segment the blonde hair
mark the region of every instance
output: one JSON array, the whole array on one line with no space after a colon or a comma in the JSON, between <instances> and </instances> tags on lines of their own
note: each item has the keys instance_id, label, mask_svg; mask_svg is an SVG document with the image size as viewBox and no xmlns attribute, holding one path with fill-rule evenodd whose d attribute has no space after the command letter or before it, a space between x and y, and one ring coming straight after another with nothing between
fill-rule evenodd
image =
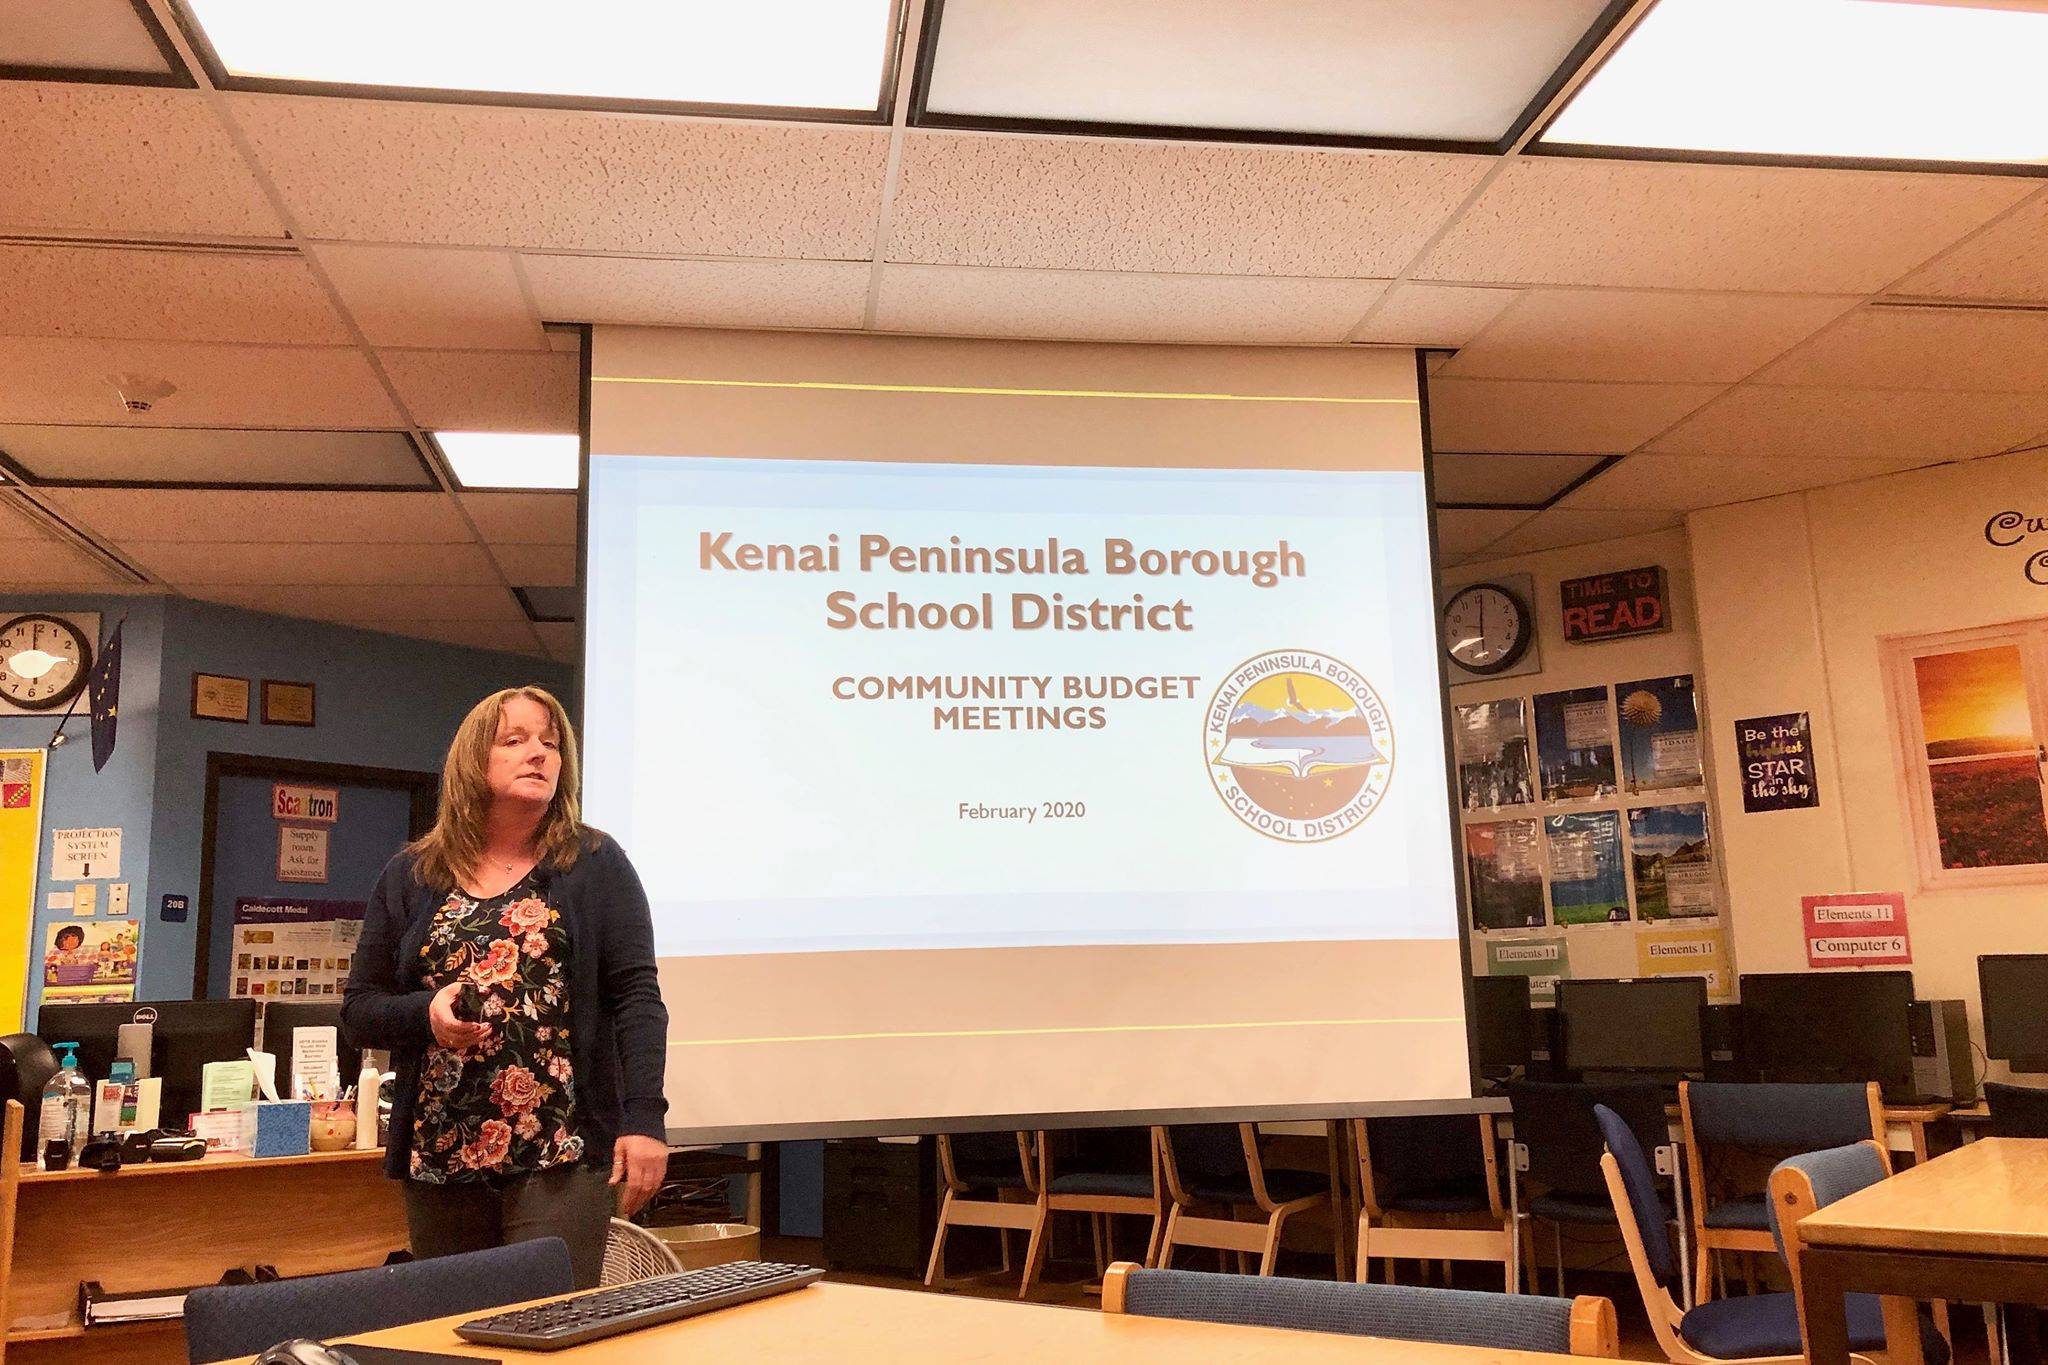
<instances>
[{"instance_id":1,"label":"blonde hair","mask_svg":"<svg viewBox=\"0 0 2048 1365\"><path fill-rule=\"evenodd\" d=\"M590 832L580 822L580 769L575 735L565 708L550 692L533 685L500 690L476 704L458 727L445 757L435 825L407 847L420 880L428 886L453 888L469 878L482 860L492 799L488 778L489 763L506 703L518 697L534 702L547 711L559 742L560 772L555 794L535 833L538 862L560 871L572 867Z\"/></svg>"}]
</instances>

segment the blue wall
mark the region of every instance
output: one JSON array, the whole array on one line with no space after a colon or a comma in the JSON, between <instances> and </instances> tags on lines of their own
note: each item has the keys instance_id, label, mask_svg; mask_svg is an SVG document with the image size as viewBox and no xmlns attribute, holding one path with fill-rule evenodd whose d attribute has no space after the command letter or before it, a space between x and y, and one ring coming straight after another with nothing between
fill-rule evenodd
<instances>
[{"instance_id":1,"label":"blue wall","mask_svg":"<svg viewBox=\"0 0 2048 1365\"><path fill-rule=\"evenodd\" d=\"M546 660L468 649L170 597L89 597L0 595L0 608L101 611L105 631L126 612L118 747L106 770L94 775L83 714L66 729L77 740L53 752L46 795L35 957L39 960L47 916L49 829L96 825L124 828L121 878L130 884L132 913L143 919L139 992L143 997L180 998L190 995L193 974L207 755L213 751L437 773L455 725L478 698L502 687L532 683L554 690L574 711L574 670ZM199 670L251 679L253 713L260 704L255 685L264 677L315 683L317 726L300 728L195 720L190 717L191 678ZM54 720L0 716L0 747L35 747L47 742ZM193 915L183 923L162 923L159 903L166 892L190 897ZM39 974L32 972L30 1009L39 994Z\"/></svg>"}]
</instances>

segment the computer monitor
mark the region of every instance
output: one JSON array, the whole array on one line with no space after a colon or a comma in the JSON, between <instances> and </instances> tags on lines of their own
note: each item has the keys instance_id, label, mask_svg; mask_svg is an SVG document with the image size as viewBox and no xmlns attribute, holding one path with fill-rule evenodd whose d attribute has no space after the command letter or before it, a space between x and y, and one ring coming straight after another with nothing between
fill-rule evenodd
<instances>
[{"instance_id":1,"label":"computer monitor","mask_svg":"<svg viewBox=\"0 0 2048 1365\"><path fill-rule=\"evenodd\" d=\"M1746 1055L1761 1080L1793 1082L1879 1082L1891 1096L1904 1096L1914 1088L1909 1016L1914 993L1912 973L1905 971L1834 970L1740 975Z\"/></svg>"},{"instance_id":2,"label":"computer monitor","mask_svg":"<svg viewBox=\"0 0 2048 1365\"><path fill-rule=\"evenodd\" d=\"M2048 1071L2048 1008L2048 954L2004 954L1979 956L1980 998L1987 1057L2010 1062L2017 1072Z\"/></svg>"},{"instance_id":3,"label":"computer monitor","mask_svg":"<svg viewBox=\"0 0 2048 1365\"><path fill-rule=\"evenodd\" d=\"M201 1068L207 1062L242 1059L255 1040L256 1004L254 999L43 1004L38 1013L36 1033L50 1043L77 1042L81 1070L92 1081L107 1079L116 1054L119 1026L133 1022L152 1022L151 1075L163 1079L159 1122L165 1127L184 1126L201 1102Z\"/></svg>"},{"instance_id":4,"label":"computer monitor","mask_svg":"<svg viewBox=\"0 0 2048 1365\"><path fill-rule=\"evenodd\" d=\"M354 1084L361 1067L361 1049L351 1047L340 1033L341 1007L339 1003L281 1002L265 1003L262 1015L263 1048L277 1057L277 1083L281 1096L289 1092L293 1053L293 1029L303 1027L332 1026L337 1029L339 1084L344 1088Z\"/></svg>"},{"instance_id":5,"label":"computer monitor","mask_svg":"<svg viewBox=\"0 0 2048 1365\"><path fill-rule=\"evenodd\" d=\"M1471 1023L1476 1059L1482 1077L1501 1078L1529 1066L1532 1052L1531 983L1528 976L1505 975L1477 977L1472 980L1472 1008Z\"/></svg>"},{"instance_id":6,"label":"computer monitor","mask_svg":"<svg viewBox=\"0 0 2048 1365\"><path fill-rule=\"evenodd\" d=\"M1707 1002L1705 978L1694 976L1661 976L1635 979L1561 979L1557 985L1557 1007L1563 1032L1564 1068L1576 1073L1626 1073L1677 1077L1703 1073L1706 1061L1702 1016Z\"/></svg>"}]
</instances>

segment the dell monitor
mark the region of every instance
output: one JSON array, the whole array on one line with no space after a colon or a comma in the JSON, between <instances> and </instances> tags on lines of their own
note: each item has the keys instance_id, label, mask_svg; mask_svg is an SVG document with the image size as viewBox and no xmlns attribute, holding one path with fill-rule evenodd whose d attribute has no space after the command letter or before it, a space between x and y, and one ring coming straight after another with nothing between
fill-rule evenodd
<instances>
[{"instance_id":1,"label":"dell monitor","mask_svg":"<svg viewBox=\"0 0 2048 1365\"><path fill-rule=\"evenodd\" d=\"M1980 997L1987 1058L2008 1061L2015 1072L2048 1072L2048 954L2004 954L1979 956Z\"/></svg>"},{"instance_id":2,"label":"dell monitor","mask_svg":"<svg viewBox=\"0 0 2048 1365\"><path fill-rule=\"evenodd\" d=\"M1531 982L1528 976L1502 975L1473 978L1471 1023L1476 1060L1481 1076L1492 1079L1527 1071L1532 1054Z\"/></svg>"},{"instance_id":3,"label":"dell monitor","mask_svg":"<svg viewBox=\"0 0 2048 1365\"><path fill-rule=\"evenodd\" d=\"M36 1033L50 1043L77 1042L81 1072L93 1082L107 1079L116 1055L119 1028L127 1023L152 1023L150 1075L162 1078L161 1123L165 1128L183 1126L200 1106L203 1064L243 1058L255 1041L256 1003L253 999L44 1004L38 1012Z\"/></svg>"},{"instance_id":4,"label":"dell monitor","mask_svg":"<svg viewBox=\"0 0 2048 1365\"><path fill-rule=\"evenodd\" d=\"M1914 1089L1910 1021L1914 986L1910 971L1836 970L1782 973L1744 974L1740 977L1745 1043L1749 1062L1763 1081L1804 1082L1879 1082L1889 1097L1904 1098Z\"/></svg>"},{"instance_id":5,"label":"dell monitor","mask_svg":"<svg viewBox=\"0 0 2048 1365\"><path fill-rule=\"evenodd\" d=\"M361 1050L350 1045L341 1030L341 1007L339 1003L281 1002L266 1003L262 1016L263 1049L277 1057L277 1084L281 1095L286 1094L291 1083L294 1044L293 1029L303 1027L334 1026L337 1030L337 1068L339 1085L344 1088L355 1083L361 1064Z\"/></svg>"},{"instance_id":6,"label":"dell monitor","mask_svg":"<svg viewBox=\"0 0 2048 1365\"><path fill-rule=\"evenodd\" d=\"M1702 1074L1707 1063L1702 1019L1707 1000L1705 978L1696 976L1663 976L1650 978L1590 980L1562 979L1557 983L1557 1008L1563 1033L1564 1067L1569 1073L1626 1074L1672 1078Z\"/></svg>"}]
</instances>

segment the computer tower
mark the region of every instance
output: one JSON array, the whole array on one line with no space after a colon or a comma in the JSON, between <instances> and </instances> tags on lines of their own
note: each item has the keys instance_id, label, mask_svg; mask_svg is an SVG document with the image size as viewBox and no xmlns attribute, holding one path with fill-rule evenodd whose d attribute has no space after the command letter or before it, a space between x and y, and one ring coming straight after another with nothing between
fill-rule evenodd
<instances>
[{"instance_id":1,"label":"computer tower","mask_svg":"<svg viewBox=\"0 0 2048 1365\"><path fill-rule=\"evenodd\" d=\"M1532 1008L1529 1013L1530 1027L1530 1061L1525 1073L1527 1079L1549 1081L1566 1079L1563 1069L1563 1050L1558 1011L1552 1006Z\"/></svg>"},{"instance_id":2,"label":"computer tower","mask_svg":"<svg viewBox=\"0 0 2048 1365\"><path fill-rule=\"evenodd\" d=\"M1910 1005L1909 1022L1914 1086L1919 1095L1960 1105L1974 1104L1978 1097L1965 1002L1952 1000L1915 1001Z\"/></svg>"},{"instance_id":3,"label":"computer tower","mask_svg":"<svg viewBox=\"0 0 2048 1365\"><path fill-rule=\"evenodd\" d=\"M1739 1004L1708 1005L1702 1017L1706 1048L1706 1080L1718 1082L1746 1082L1756 1080L1749 1064L1744 1043L1741 1009Z\"/></svg>"}]
</instances>

